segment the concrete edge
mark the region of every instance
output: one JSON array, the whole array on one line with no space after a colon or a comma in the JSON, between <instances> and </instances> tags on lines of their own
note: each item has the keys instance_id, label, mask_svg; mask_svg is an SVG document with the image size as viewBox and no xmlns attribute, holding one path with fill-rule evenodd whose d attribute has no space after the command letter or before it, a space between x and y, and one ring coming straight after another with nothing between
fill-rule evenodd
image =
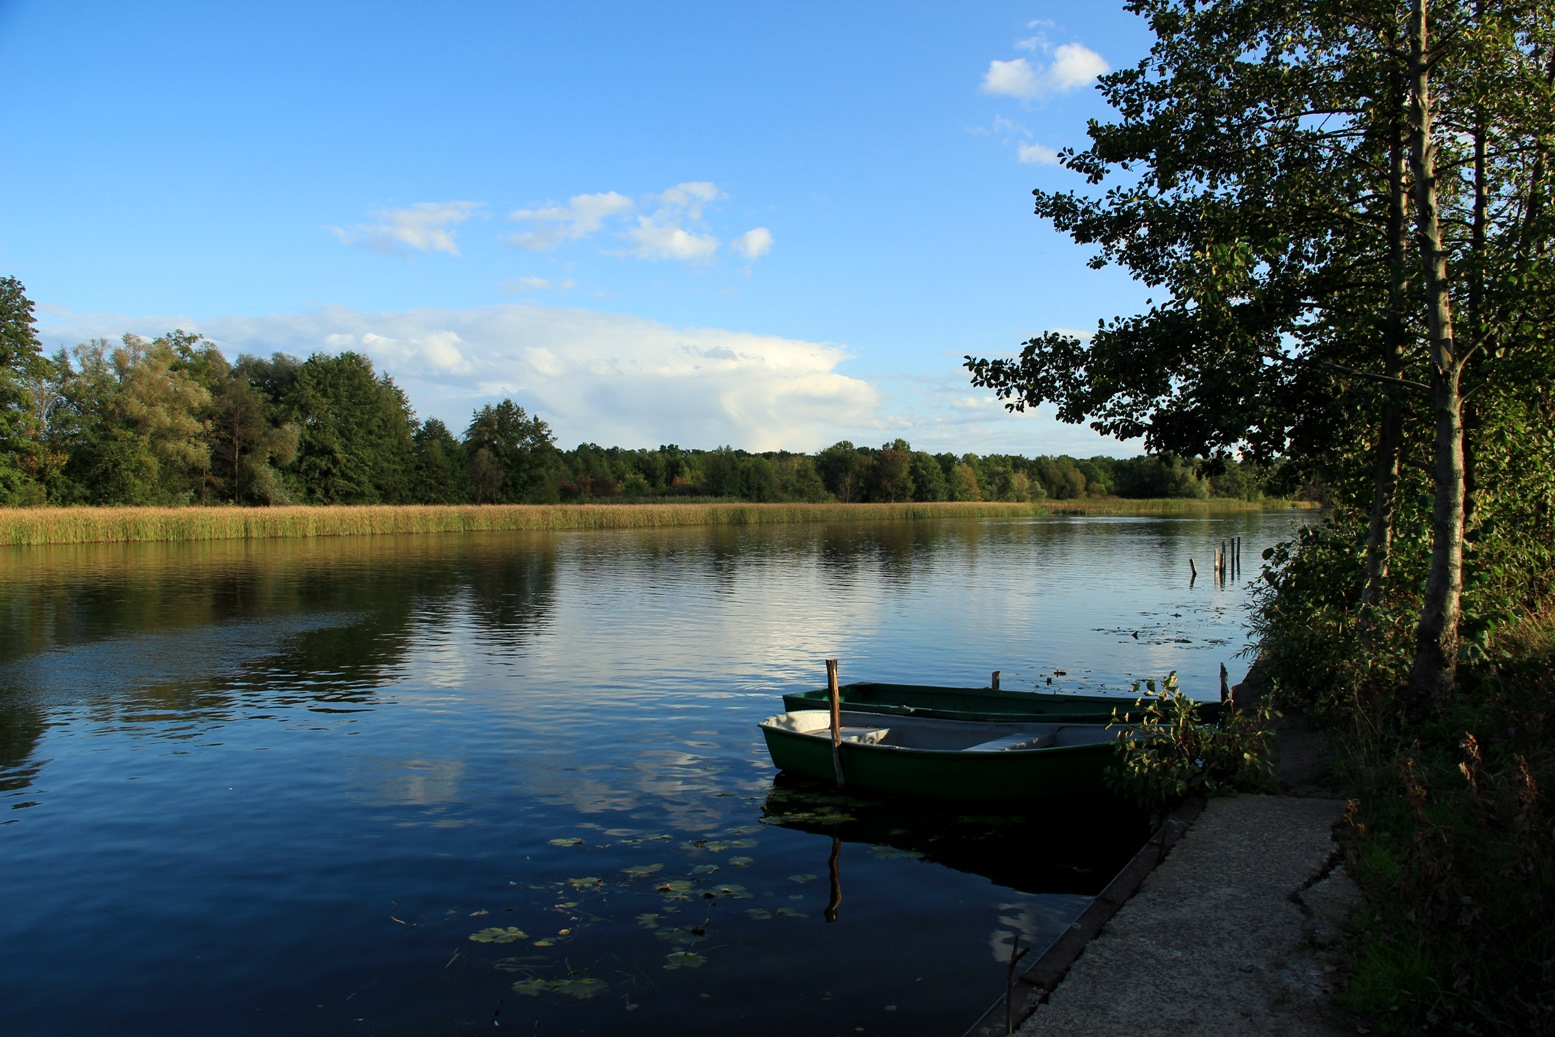
<instances>
[{"instance_id":1,"label":"concrete edge","mask_svg":"<svg viewBox=\"0 0 1555 1037\"><path fill-rule=\"evenodd\" d=\"M1072 924L1048 945L1030 966L1012 981L1007 992L966 1031L964 1037L1002 1037L1015 1031L1057 987L1086 946L1131 897L1203 810L1207 801L1201 797L1194 797L1181 804Z\"/></svg>"}]
</instances>

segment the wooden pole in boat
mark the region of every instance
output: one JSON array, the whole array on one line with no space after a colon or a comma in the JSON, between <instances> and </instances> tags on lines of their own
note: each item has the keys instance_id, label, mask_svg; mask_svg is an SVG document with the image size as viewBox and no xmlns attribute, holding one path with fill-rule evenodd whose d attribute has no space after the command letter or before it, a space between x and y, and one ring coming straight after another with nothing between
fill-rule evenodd
<instances>
[{"instance_id":1,"label":"wooden pole in boat","mask_svg":"<svg viewBox=\"0 0 1555 1037\"><path fill-rule=\"evenodd\" d=\"M829 923L837 921L842 895L840 881L840 868L839 864L841 841L839 837L834 834L828 864L830 887L830 895L828 904L824 911L825 922Z\"/></svg>"},{"instance_id":2,"label":"wooden pole in boat","mask_svg":"<svg viewBox=\"0 0 1555 1037\"><path fill-rule=\"evenodd\" d=\"M990 689L996 691L1000 690L1000 680L1001 670L993 670L991 678Z\"/></svg>"},{"instance_id":3,"label":"wooden pole in boat","mask_svg":"<svg viewBox=\"0 0 1555 1037\"><path fill-rule=\"evenodd\" d=\"M838 679L838 659L826 659L830 713L830 725L835 779L839 789L845 785L845 779L840 749L841 741L840 694Z\"/></svg>"}]
</instances>

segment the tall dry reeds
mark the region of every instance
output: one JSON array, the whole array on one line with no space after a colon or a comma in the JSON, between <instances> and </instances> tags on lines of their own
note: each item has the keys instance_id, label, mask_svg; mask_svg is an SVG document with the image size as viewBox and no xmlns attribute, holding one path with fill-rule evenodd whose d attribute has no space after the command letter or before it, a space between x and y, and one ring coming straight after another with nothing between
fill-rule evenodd
<instances>
[{"instance_id":1,"label":"tall dry reeds","mask_svg":"<svg viewBox=\"0 0 1555 1037\"><path fill-rule=\"evenodd\" d=\"M0 510L0 544L18 546L62 544L256 539L448 532L593 530L725 524L738 525L1026 516L1040 514L1198 514L1259 509L1268 505L1230 500L1142 500L1098 499L1028 503L972 502L851 504L831 503L675 503L459 506L419 505L396 506L184 507L45 508Z\"/></svg>"}]
</instances>

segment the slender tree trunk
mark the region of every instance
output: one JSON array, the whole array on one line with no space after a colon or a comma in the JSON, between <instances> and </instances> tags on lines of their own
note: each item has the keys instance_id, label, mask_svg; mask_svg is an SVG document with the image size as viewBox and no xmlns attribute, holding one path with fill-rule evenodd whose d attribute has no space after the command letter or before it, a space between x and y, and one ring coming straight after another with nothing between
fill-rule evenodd
<instances>
[{"instance_id":1,"label":"slender tree trunk","mask_svg":"<svg viewBox=\"0 0 1555 1037\"><path fill-rule=\"evenodd\" d=\"M1376 458L1374 494L1367 544L1367 581L1362 595L1361 634L1364 646L1373 647L1374 611L1381 601L1383 584L1388 574L1402 450L1402 416L1394 388L1385 391ZM1388 309L1384 332L1383 359L1385 373L1394 379L1402 376L1405 350L1407 290L1406 256L1408 240L1407 181L1404 123L1401 117L1392 128L1390 143L1389 228L1388 252L1389 274ZM1402 109L1403 99L1400 95L1395 111Z\"/></svg>"},{"instance_id":2,"label":"slender tree trunk","mask_svg":"<svg viewBox=\"0 0 1555 1037\"><path fill-rule=\"evenodd\" d=\"M1412 65L1412 121L1408 155L1414 180L1416 229L1426 301L1431 368L1431 404L1435 419L1433 538L1431 566L1417 636L1407 704L1410 714L1419 715L1445 704L1455 685L1461 599L1464 520L1464 466L1461 381L1462 365L1455 351L1447 258L1438 207L1426 0L1413 0L1410 41Z\"/></svg>"}]
</instances>

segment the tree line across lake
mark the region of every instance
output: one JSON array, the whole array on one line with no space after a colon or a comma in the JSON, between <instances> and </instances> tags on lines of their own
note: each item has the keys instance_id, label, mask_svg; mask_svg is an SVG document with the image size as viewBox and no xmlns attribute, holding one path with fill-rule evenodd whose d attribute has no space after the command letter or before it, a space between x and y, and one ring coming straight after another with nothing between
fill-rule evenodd
<instances>
[{"instance_id":1,"label":"tree line across lake","mask_svg":"<svg viewBox=\"0 0 1555 1037\"><path fill-rule=\"evenodd\" d=\"M99 339L45 357L31 329L31 305L14 279L5 280L6 423L0 459L0 500L12 505L523 503L707 497L763 502L1021 501L1099 496L1257 499L1266 489L1266 471L1234 462L1218 466L1163 455L1122 459L926 453L899 439L875 449L842 441L815 454L684 448L631 449L587 444L561 451L547 423L510 399L480 407L457 432L435 417L419 421L405 393L362 354L226 358L213 342L178 330L151 341L128 334L118 344Z\"/></svg>"}]
</instances>

